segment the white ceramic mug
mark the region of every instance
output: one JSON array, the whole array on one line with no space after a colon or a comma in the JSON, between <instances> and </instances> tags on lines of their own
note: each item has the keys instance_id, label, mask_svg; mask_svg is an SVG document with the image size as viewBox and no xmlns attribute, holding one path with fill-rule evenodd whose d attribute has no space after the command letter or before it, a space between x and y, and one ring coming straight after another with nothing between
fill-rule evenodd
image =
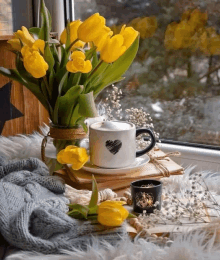
<instances>
[{"instance_id":1,"label":"white ceramic mug","mask_svg":"<svg viewBox=\"0 0 220 260\"><path fill-rule=\"evenodd\" d=\"M135 125L131 123L123 121L107 121L103 122L98 122L94 123L89 126L89 142L90 158L90 162L95 165L104 168L121 168L126 167L130 165L135 162L135 158L144 154L148 152L155 146L156 141L154 135L150 129L136 129ZM151 141L150 145L143 150L139 151L136 151L136 137L142 133L147 133L151 136Z\"/></svg>"}]
</instances>

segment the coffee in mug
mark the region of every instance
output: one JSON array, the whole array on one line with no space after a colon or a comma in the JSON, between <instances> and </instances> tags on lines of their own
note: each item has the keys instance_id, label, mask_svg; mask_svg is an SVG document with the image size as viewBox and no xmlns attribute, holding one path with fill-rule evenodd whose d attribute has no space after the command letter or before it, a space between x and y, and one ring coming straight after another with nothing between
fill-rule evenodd
<instances>
[{"instance_id":1,"label":"coffee in mug","mask_svg":"<svg viewBox=\"0 0 220 260\"><path fill-rule=\"evenodd\" d=\"M123 168L128 166L135 162L136 157L141 156L148 152L155 146L156 142L155 136L151 130L146 128L136 129L135 125L132 123L124 121L106 121L104 122L98 122L94 123L89 126L89 138L90 162L95 165L104 168ZM148 133L151 138L151 142L149 146L144 149L140 151L136 151L136 137L144 133Z\"/></svg>"}]
</instances>

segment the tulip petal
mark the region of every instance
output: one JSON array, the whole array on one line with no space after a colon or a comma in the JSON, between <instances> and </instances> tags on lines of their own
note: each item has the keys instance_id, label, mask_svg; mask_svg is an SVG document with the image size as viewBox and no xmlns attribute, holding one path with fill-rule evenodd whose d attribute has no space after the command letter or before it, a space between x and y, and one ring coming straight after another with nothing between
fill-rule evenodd
<instances>
[{"instance_id":1,"label":"tulip petal","mask_svg":"<svg viewBox=\"0 0 220 260\"><path fill-rule=\"evenodd\" d=\"M57 155L57 161L62 164L65 164L65 161L63 160L64 152L65 154L64 150L61 150Z\"/></svg>"},{"instance_id":2,"label":"tulip petal","mask_svg":"<svg viewBox=\"0 0 220 260\"><path fill-rule=\"evenodd\" d=\"M46 42L40 39L39 39L35 41L32 47L34 50L40 50L43 55L44 53L45 43Z\"/></svg>"},{"instance_id":3,"label":"tulip petal","mask_svg":"<svg viewBox=\"0 0 220 260\"><path fill-rule=\"evenodd\" d=\"M79 71L74 67L74 65L72 61L68 61L66 65L66 69L70 72L75 73Z\"/></svg>"},{"instance_id":4,"label":"tulip petal","mask_svg":"<svg viewBox=\"0 0 220 260\"><path fill-rule=\"evenodd\" d=\"M92 65L90 60L86 60L84 63L84 68L82 72L83 73L87 73L91 71L92 69Z\"/></svg>"},{"instance_id":5,"label":"tulip petal","mask_svg":"<svg viewBox=\"0 0 220 260\"><path fill-rule=\"evenodd\" d=\"M112 208L105 208L101 210L99 208L98 211L98 222L103 225L108 226L120 226L123 222L123 220L120 211L116 209Z\"/></svg>"},{"instance_id":6,"label":"tulip petal","mask_svg":"<svg viewBox=\"0 0 220 260\"><path fill-rule=\"evenodd\" d=\"M24 64L25 69L34 77L36 78L40 78L46 75L46 71L47 71L49 67L48 65L38 51L31 51L27 49L28 48L27 46L25 53L23 56Z\"/></svg>"},{"instance_id":7,"label":"tulip petal","mask_svg":"<svg viewBox=\"0 0 220 260\"><path fill-rule=\"evenodd\" d=\"M70 55L72 56L70 56L72 60L76 59L77 58L82 58L84 60L86 58L85 54L81 51L75 51Z\"/></svg>"},{"instance_id":8,"label":"tulip petal","mask_svg":"<svg viewBox=\"0 0 220 260\"><path fill-rule=\"evenodd\" d=\"M21 47L20 40L18 39L10 39L12 40L8 40L7 43L9 43L13 49L18 50L16 51L21 51Z\"/></svg>"}]
</instances>

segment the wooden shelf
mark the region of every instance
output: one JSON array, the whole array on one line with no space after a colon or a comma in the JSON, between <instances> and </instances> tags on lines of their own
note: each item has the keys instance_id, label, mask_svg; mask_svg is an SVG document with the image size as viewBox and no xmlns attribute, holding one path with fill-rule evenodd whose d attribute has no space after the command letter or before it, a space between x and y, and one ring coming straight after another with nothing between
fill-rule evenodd
<instances>
[{"instance_id":1,"label":"wooden shelf","mask_svg":"<svg viewBox=\"0 0 220 260\"><path fill-rule=\"evenodd\" d=\"M0 41L4 41L9 40L13 38L13 35L0 35Z\"/></svg>"}]
</instances>

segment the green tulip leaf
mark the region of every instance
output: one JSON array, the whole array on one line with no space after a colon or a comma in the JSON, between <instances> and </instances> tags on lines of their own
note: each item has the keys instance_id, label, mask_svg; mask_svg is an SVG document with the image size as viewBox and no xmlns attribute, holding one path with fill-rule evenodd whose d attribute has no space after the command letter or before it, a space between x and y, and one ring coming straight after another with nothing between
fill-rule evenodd
<instances>
[{"instance_id":1,"label":"green tulip leaf","mask_svg":"<svg viewBox=\"0 0 220 260\"><path fill-rule=\"evenodd\" d=\"M34 35L38 37L36 38L39 38L40 28L36 27L31 27L33 28L29 28L29 32Z\"/></svg>"},{"instance_id":2,"label":"green tulip leaf","mask_svg":"<svg viewBox=\"0 0 220 260\"><path fill-rule=\"evenodd\" d=\"M72 114L69 115L70 120L69 127L72 127L76 125L77 119L78 121L80 117L81 118L80 114L79 113L79 105L78 103L74 106Z\"/></svg>"},{"instance_id":3,"label":"green tulip leaf","mask_svg":"<svg viewBox=\"0 0 220 260\"><path fill-rule=\"evenodd\" d=\"M45 41L49 41L49 36L51 25L51 18L49 14L48 9L46 8L44 0L41 0L40 7L41 5L41 27L39 33L39 39L41 39Z\"/></svg>"},{"instance_id":4,"label":"green tulip leaf","mask_svg":"<svg viewBox=\"0 0 220 260\"><path fill-rule=\"evenodd\" d=\"M52 43L51 47L51 51L55 62L60 63L58 51L54 43L53 45Z\"/></svg>"},{"instance_id":5,"label":"green tulip leaf","mask_svg":"<svg viewBox=\"0 0 220 260\"><path fill-rule=\"evenodd\" d=\"M82 216L82 218L87 219L88 211L89 213L89 208L86 206L78 204L71 204L69 205L70 211L68 213L69 216L73 217L79 215L77 214L81 214Z\"/></svg>"},{"instance_id":6,"label":"green tulip leaf","mask_svg":"<svg viewBox=\"0 0 220 260\"><path fill-rule=\"evenodd\" d=\"M33 93L46 109L50 112L50 108L48 103L45 97L42 93L38 85L35 84L31 82L29 82L22 78L20 74L19 74L17 70L13 69L7 69L3 67L0 67L0 74L1 74L13 80L15 80L25 86Z\"/></svg>"},{"instance_id":7,"label":"green tulip leaf","mask_svg":"<svg viewBox=\"0 0 220 260\"><path fill-rule=\"evenodd\" d=\"M85 118L83 117L79 117L76 122L76 124L81 125L82 126L84 131L87 133L88 132L88 128L84 121L85 121Z\"/></svg>"},{"instance_id":8,"label":"green tulip leaf","mask_svg":"<svg viewBox=\"0 0 220 260\"><path fill-rule=\"evenodd\" d=\"M87 218L89 220L97 220L98 219L98 215L96 214L94 215L88 215Z\"/></svg>"},{"instance_id":9,"label":"green tulip leaf","mask_svg":"<svg viewBox=\"0 0 220 260\"><path fill-rule=\"evenodd\" d=\"M97 183L95 179L94 175L92 175L92 193L89 205L88 207L91 209L97 206L98 200L98 192Z\"/></svg>"},{"instance_id":10,"label":"green tulip leaf","mask_svg":"<svg viewBox=\"0 0 220 260\"><path fill-rule=\"evenodd\" d=\"M20 75L17 70L13 69L9 69L2 67L0 67L0 74L2 74L2 75L7 77L13 80L15 80L19 82L20 83L25 85L25 81L24 80Z\"/></svg>"},{"instance_id":11,"label":"green tulip leaf","mask_svg":"<svg viewBox=\"0 0 220 260\"><path fill-rule=\"evenodd\" d=\"M98 115L95 104L93 94L93 92L90 92L86 94L81 94L79 97L79 112L82 116L87 117L97 117Z\"/></svg>"},{"instance_id":12,"label":"green tulip leaf","mask_svg":"<svg viewBox=\"0 0 220 260\"><path fill-rule=\"evenodd\" d=\"M93 46L95 47L93 47L89 50L86 50L85 52L86 60L91 60L95 52L95 54L97 54L96 51L97 47Z\"/></svg>"},{"instance_id":13,"label":"green tulip leaf","mask_svg":"<svg viewBox=\"0 0 220 260\"><path fill-rule=\"evenodd\" d=\"M53 86L55 78L55 73L54 69L52 69L49 76L49 87L52 91L53 92L54 88L53 90Z\"/></svg>"},{"instance_id":14,"label":"green tulip leaf","mask_svg":"<svg viewBox=\"0 0 220 260\"><path fill-rule=\"evenodd\" d=\"M55 63L52 53L49 46L49 43L46 43L45 46L44 58L47 63L48 63L49 67L49 71L52 71L53 69L53 67Z\"/></svg>"},{"instance_id":15,"label":"green tulip leaf","mask_svg":"<svg viewBox=\"0 0 220 260\"><path fill-rule=\"evenodd\" d=\"M93 68L94 71L91 72L91 77L90 75L85 83L86 86L89 83L93 85L94 85L94 83L98 81L99 83L103 79L103 75L106 70L106 69L111 65L103 62L99 65L99 63L96 68Z\"/></svg>"},{"instance_id":16,"label":"green tulip leaf","mask_svg":"<svg viewBox=\"0 0 220 260\"><path fill-rule=\"evenodd\" d=\"M55 115L54 113L55 119L57 115L57 122L59 119L59 122L63 125L64 125L68 126L72 119L75 107L78 102L77 101L81 92L83 91L83 86L75 86L73 87L67 91L65 95L58 97L55 107L54 111ZM77 120L79 116L78 111L77 112L77 116L76 120Z\"/></svg>"},{"instance_id":17,"label":"green tulip leaf","mask_svg":"<svg viewBox=\"0 0 220 260\"><path fill-rule=\"evenodd\" d=\"M58 87L58 91L59 95L61 95L62 89L66 80L68 76L69 72L67 71L64 75L60 82Z\"/></svg>"},{"instance_id":18,"label":"green tulip leaf","mask_svg":"<svg viewBox=\"0 0 220 260\"><path fill-rule=\"evenodd\" d=\"M135 41L133 43L123 55L117 60L112 64L110 64L107 68L102 74L98 81L97 81L93 84L94 86L94 91L96 96L106 87L114 82L117 82L121 77L128 69L136 56L138 50L139 44L139 37L137 37ZM96 86L100 84L101 83L99 87L99 92L96 91Z\"/></svg>"},{"instance_id":19,"label":"green tulip leaf","mask_svg":"<svg viewBox=\"0 0 220 260\"><path fill-rule=\"evenodd\" d=\"M88 215L93 215L98 213L98 205L94 205L96 206L90 208L89 206L89 210Z\"/></svg>"},{"instance_id":20,"label":"green tulip leaf","mask_svg":"<svg viewBox=\"0 0 220 260\"><path fill-rule=\"evenodd\" d=\"M137 216L131 213L130 212L127 218L137 218Z\"/></svg>"},{"instance_id":21,"label":"green tulip leaf","mask_svg":"<svg viewBox=\"0 0 220 260\"><path fill-rule=\"evenodd\" d=\"M62 45L60 46L61 50L61 55L62 59L61 57L60 69L61 68L65 67L68 61L68 53Z\"/></svg>"},{"instance_id":22,"label":"green tulip leaf","mask_svg":"<svg viewBox=\"0 0 220 260\"><path fill-rule=\"evenodd\" d=\"M65 92L65 93L72 87L76 85L79 85L80 80L82 75L83 74L79 72L77 73L70 73L70 75L68 79L67 83L63 88L63 92Z\"/></svg>"}]
</instances>

